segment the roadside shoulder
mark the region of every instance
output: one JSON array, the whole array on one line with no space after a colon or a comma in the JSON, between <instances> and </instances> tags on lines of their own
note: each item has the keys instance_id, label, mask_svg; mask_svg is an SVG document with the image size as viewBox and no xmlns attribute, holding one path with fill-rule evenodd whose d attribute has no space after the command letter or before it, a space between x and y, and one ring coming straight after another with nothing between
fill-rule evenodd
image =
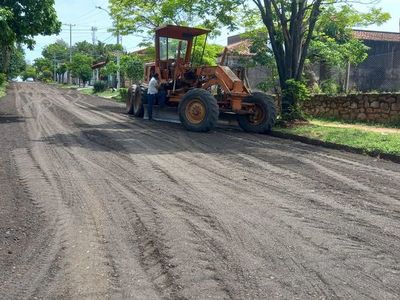
<instances>
[{"instance_id":1,"label":"roadside shoulder","mask_svg":"<svg viewBox=\"0 0 400 300\"><path fill-rule=\"evenodd\" d=\"M345 151L358 154L362 154L371 156L371 157L388 160L396 163L400 163L400 155L386 152L382 150L376 149L368 149L364 147L359 147L348 145L342 143L338 143L327 141L313 137L306 136L301 134L291 133L284 130L276 129L271 132L272 136L280 138L288 139L312 145L320 146L332 149Z\"/></svg>"}]
</instances>

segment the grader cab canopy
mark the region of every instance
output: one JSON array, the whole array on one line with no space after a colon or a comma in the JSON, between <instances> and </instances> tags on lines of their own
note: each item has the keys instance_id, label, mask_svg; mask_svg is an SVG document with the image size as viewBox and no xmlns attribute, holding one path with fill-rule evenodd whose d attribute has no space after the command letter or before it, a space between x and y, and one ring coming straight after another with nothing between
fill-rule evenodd
<instances>
[{"instance_id":1,"label":"grader cab canopy","mask_svg":"<svg viewBox=\"0 0 400 300\"><path fill-rule=\"evenodd\" d=\"M157 28L155 31L155 45L156 55L154 64L147 64L151 67L153 65L154 67L149 69L150 72L146 72L144 80L149 81L152 74L157 73L159 74L162 80L167 81L170 77L171 74L168 74L168 69L174 68L177 66L188 66L198 61L201 63L207 39L208 34L210 30L198 28L192 28L183 26L168 25ZM199 47L197 38L202 35L206 36L202 45L202 50L196 52L196 48Z\"/></svg>"},{"instance_id":2,"label":"grader cab canopy","mask_svg":"<svg viewBox=\"0 0 400 300\"><path fill-rule=\"evenodd\" d=\"M203 35L207 36L210 31L205 29L185 27L181 26L167 25L156 29L156 39L155 37L156 45L156 64L169 59L179 59L183 58L185 63L189 63L192 55L193 41L196 46L197 37Z\"/></svg>"}]
</instances>

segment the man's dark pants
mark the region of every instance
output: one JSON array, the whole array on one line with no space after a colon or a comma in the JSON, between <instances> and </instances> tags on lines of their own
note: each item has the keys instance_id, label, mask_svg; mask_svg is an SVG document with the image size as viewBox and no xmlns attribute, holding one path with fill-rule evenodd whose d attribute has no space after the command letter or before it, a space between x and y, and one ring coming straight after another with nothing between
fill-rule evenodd
<instances>
[{"instance_id":1,"label":"man's dark pants","mask_svg":"<svg viewBox=\"0 0 400 300\"><path fill-rule=\"evenodd\" d=\"M152 118L153 106L156 100L156 98L157 94L149 94L147 95L148 109L148 115L150 121Z\"/></svg>"}]
</instances>

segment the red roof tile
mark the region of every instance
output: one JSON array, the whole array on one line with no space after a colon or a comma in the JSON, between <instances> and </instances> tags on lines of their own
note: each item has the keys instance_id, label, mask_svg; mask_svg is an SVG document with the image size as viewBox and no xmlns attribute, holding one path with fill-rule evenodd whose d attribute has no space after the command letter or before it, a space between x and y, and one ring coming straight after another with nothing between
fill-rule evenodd
<instances>
[{"instance_id":1,"label":"red roof tile","mask_svg":"<svg viewBox=\"0 0 400 300\"><path fill-rule=\"evenodd\" d=\"M94 69L99 69L105 66L106 64L107 66L107 62L106 61L104 62L100 62L92 65L91 68Z\"/></svg>"},{"instance_id":2,"label":"red roof tile","mask_svg":"<svg viewBox=\"0 0 400 300\"><path fill-rule=\"evenodd\" d=\"M248 39L244 39L244 40L231 44L230 44L227 46L228 50L229 53L241 55L252 55L252 53L250 51L251 41Z\"/></svg>"},{"instance_id":3,"label":"red roof tile","mask_svg":"<svg viewBox=\"0 0 400 300\"><path fill-rule=\"evenodd\" d=\"M383 41L396 42L400 42L400 33L392 32L371 31L367 30L353 30L354 37L361 40Z\"/></svg>"}]
</instances>

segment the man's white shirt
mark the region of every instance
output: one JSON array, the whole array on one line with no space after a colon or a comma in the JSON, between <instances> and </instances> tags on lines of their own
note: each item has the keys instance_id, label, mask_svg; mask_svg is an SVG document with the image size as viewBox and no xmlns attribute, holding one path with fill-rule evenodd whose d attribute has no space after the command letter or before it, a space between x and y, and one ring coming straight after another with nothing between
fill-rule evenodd
<instances>
[{"instance_id":1,"label":"man's white shirt","mask_svg":"<svg viewBox=\"0 0 400 300\"><path fill-rule=\"evenodd\" d=\"M158 92L158 88L157 90L158 84L157 80L153 77L152 77L149 83L148 90L148 94L157 94Z\"/></svg>"}]
</instances>

